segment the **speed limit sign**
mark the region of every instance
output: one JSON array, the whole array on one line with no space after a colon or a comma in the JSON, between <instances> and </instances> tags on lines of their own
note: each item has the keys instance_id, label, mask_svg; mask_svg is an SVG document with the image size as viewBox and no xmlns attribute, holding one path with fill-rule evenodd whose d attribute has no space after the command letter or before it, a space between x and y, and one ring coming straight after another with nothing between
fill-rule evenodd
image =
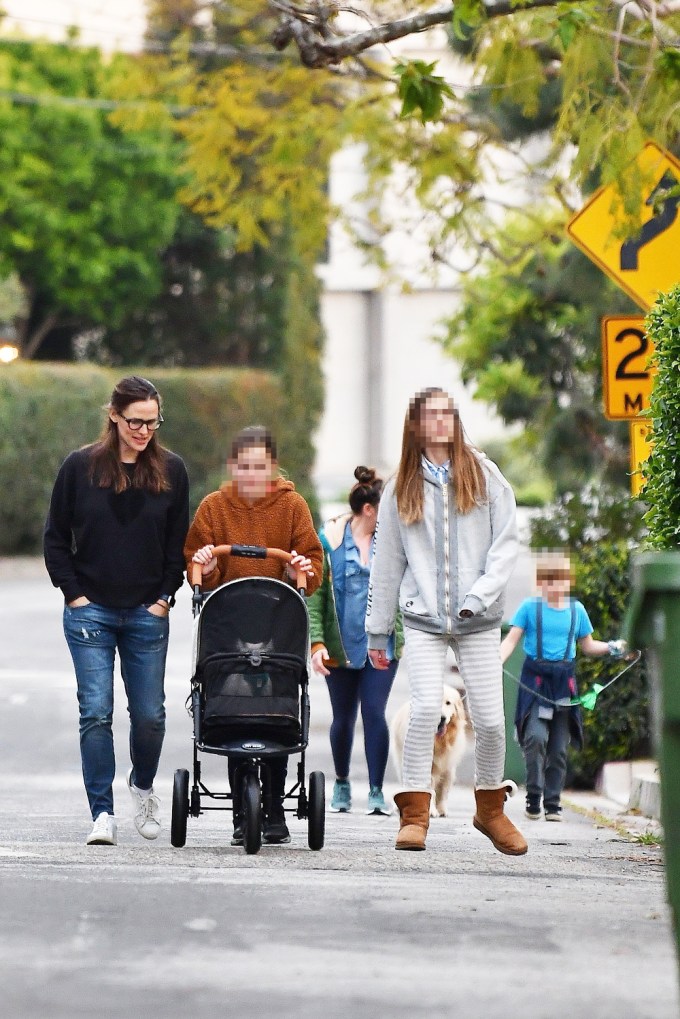
<instances>
[{"instance_id":1,"label":"speed limit sign","mask_svg":"<svg viewBox=\"0 0 680 1019\"><path fill-rule=\"evenodd\" d=\"M602 319L603 392L605 417L612 420L636 420L649 408L649 401L656 369L648 363L654 352L654 345L644 329L644 318L640 316L609 316Z\"/></svg>"}]
</instances>

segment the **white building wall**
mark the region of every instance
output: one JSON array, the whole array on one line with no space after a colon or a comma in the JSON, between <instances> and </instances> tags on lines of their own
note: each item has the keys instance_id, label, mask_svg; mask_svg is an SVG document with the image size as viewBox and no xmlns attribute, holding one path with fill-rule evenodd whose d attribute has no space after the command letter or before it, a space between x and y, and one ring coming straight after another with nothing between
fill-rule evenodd
<instances>
[{"instance_id":1,"label":"white building wall","mask_svg":"<svg viewBox=\"0 0 680 1019\"><path fill-rule=\"evenodd\" d=\"M501 422L463 387L456 363L445 354L434 338L444 317L452 315L456 298L452 290L424 290L407 293L388 288L370 291L335 291L328 287L322 297L322 313L327 339L323 367L326 389L325 410L316 439L317 453L315 477L321 499L331 500L342 498L352 483L354 467L363 462L387 474L394 470L399 458L404 418L410 397L427 386L440 386L453 394L470 440L479 445L503 432Z\"/></svg>"}]
</instances>

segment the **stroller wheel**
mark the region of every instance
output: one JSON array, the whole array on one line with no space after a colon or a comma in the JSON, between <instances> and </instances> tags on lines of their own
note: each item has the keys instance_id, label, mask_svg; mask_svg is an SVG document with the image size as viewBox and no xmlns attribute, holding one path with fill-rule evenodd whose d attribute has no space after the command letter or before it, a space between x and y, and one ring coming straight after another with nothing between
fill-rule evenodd
<instances>
[{"instance_id":1,"label":"stroller wheel","mask_svg":"<svg viewBox=\"0 0 680 1019\"><path fill-rule=\"evenodd\" d=\"M261 847L262 832L261 821L261 793L260 786L257 776L252 772L247 774L244 780L243 791L244 837L244 846L246 853L251 855L258 853Z\"/></svg>"},{"instance_id":2,"label":"stroller wheel","mask_svg":"<svg viewBox=\"0 0 680 1019\"><path fill-rule=\"evenodd\" d=\"M323 848L325 832L325 777L323 772L319 771L310 772L309 782L308 827L308 844L310 849L319 850Z\"/></svg>"},{"instance_id":3,"label":"stroller wheel","mask_svg":"<svg viewBox=\"0 0 680 1019\"><path fill-rule=\"evenodd\" d=\"M175 773L173 787L171 825L171 844L175 847L183 847L186 842L187 821L189 810L189 771L185 769L178 769Z\"/></svg>"}]
</instances>

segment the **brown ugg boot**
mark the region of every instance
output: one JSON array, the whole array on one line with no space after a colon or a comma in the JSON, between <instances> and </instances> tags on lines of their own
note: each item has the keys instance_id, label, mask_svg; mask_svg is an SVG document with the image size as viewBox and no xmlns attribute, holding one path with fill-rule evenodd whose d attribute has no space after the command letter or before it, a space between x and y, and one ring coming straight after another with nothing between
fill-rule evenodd
<instances>
[{"instance_id":1,"label":"brown ugg boot","mask_svg":"<svg viewBox=\"0 0 680 1019\"><path fill-rule=\"evenodd\" d=\"M508 782L496 789L475 789L475 796L477 809L473 821L474 827L488 837L498 851L507 855L524 855L527 851L528 847L524 837L504 813L503 807L506 797L514 791L514 783Z\"/></svg>"},{"instance_id":2,"label":"brown ugg boot","mask_svg":"<svg viewBox=\"0 0 680 1019\"><path fill-rule=\"evenodd\" d=\"M423 791L406 791L395 794L394 799L400 814L400 826L395 845L396 850L426 850L425 840L429 824L431 793Z\"/></svg>"}]
</instances>

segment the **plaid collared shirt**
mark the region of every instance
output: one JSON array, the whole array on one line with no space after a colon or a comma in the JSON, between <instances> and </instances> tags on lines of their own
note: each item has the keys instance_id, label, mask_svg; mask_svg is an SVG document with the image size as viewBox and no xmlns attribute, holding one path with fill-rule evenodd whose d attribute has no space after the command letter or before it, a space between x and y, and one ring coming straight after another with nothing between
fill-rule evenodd
<instances>
[{"instance_id":1,"label":"plaid collared shirt","mask_svg":"<svg viewBox=\"0 0 680 1019\"><path fill-rule=\"evenodd\" d=\"M422 462L431 475L443 486L449 483L450 477L449 473L450 465L450 460L448 460L443 464L437 465L433 463L424 455L422 455Z\"/></svg>"}]
</instances>

